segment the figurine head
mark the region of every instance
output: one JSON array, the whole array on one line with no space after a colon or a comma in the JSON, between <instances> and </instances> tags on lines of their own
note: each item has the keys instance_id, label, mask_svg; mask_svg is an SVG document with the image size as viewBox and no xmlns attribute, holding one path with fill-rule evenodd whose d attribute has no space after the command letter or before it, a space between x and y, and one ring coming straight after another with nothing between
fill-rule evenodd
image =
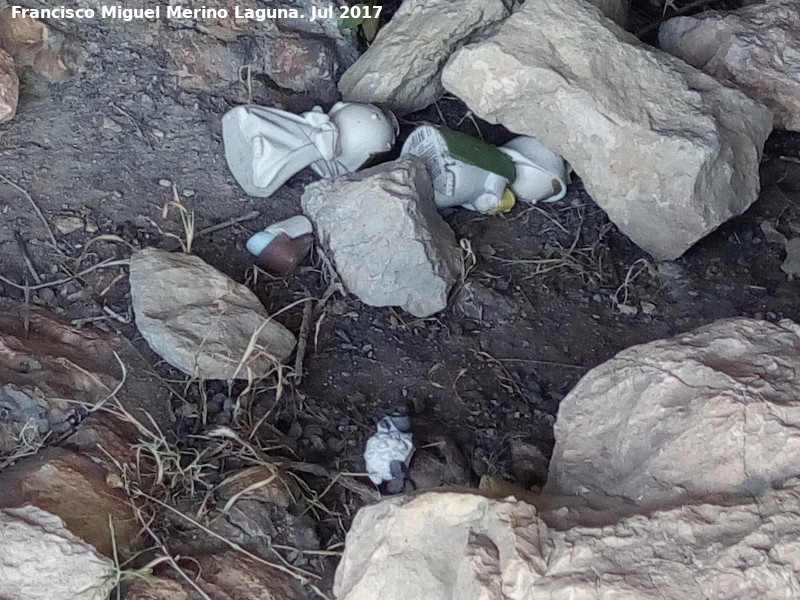
<instances>
[{"instance_id":1,"label":"figurine head","mask_svg":"<svg viewBox=\"0 0 800 600\"><path fill-rule=\"evenodd\" d=\"M338 149L336 159L351 172L355 171L365 163L374 155L389 151L393 146L398 129L398 125L394 115L371 104L347 103L339 102L332 107L328 114L338 130Z\"/></svg>"}]
</instances>

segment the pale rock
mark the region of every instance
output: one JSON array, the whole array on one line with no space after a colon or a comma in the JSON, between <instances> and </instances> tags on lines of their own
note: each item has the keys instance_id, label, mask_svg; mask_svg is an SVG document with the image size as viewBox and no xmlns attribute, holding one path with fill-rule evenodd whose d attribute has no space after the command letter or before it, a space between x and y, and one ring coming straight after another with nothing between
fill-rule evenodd
<instances>
[{"instance_id":1,"label":"pale rock","mask_svg":"<svg viewBox=\"0 0 800 600\"><path fill-rule=\"evenodd\" d=\"M561 402L554 431L556 441L545 491L554 494L573 494L591 498L622 497L642 507L658 507L713 495L750 497L799 474L800 436L800 327L785 319L778 324L746 318L724 319L686 334L629 348L587 373Z\"/></svg>"},{"instance_id":2,"label":"pale rock","mask_svg":"<svg viewBox=\"0 0 800 600\"><path fill-rule=\"evenodd\" d=\"M766 105L774 113L774 126L800 132L800 11L796 0L764 0L730 12L704 11L691 16L673 18L662 24L659 33L659 44L662 49L721 80L733 84L752 98Z\"/></svg>"},{"instance_id":3,"label":"pale rock","mask_svg":"<svg viewBox=\"0 0 800 600\"><path fill-rule=\"evenodd\" d=\"M330 253L347 290L370 306L399 306L416 317L427 317L446 308L449 290L460 277L460 252L453 232L438 213L434 204L432 186L424 164L413 158L405 158L345 176L320 181L307 186L301 201L304 212L313 222L319 240Z\"/></svg>"},{"instance_id":4,"label":"pale rock","mask_svg":"<svg viewBox=\"0 0 800 600\"><path fill-rule=\"evenodd\" d=\"M234 281L195 256L150 248L139 251L131 257L130 270L131 297L137 327L152 349L172 365L187 374L205 379L261 378L269 374L292 353L296 342L293 334L269 316L257 297L246 287ZM248 347L255 334L255 348L248 354Z\"/></svg>"},{"instance_id":5,"label":"pale rock","mask_svg":"<svg viewBox=\"0 0 800 600\"><path fill-rule=\"evenodd\" d=\"M49 600L58 599L81 600L106 600L114 585L114 567L112 561L99 555L95 549L69 532L58 517L32 506L20 508L0 510L0 598L11 600Z\"/></svg>"},{"instance_id":6,"label":"pale rock","mask_svg":"<svg viewBox=\"0 0 800 600\"><path fill-rule=\"evenodd\" d=\"M539 509L510 497L498 500L467 493L430 493L392 498L361 509L347 535L344 553L336 573L333 592L337 600L373 600L378 590L381 600L592 600L621 599L686 600L692 598L782 600L799 596L800 548L796 533L800 524L800 492L795 481L793 487L769 492L756 500L744 498L740 504L702 503L639 515L621 516L616 512L591 513L549 500L550 505Z\"/></svg>"},{"instance_id":7,"label":"pale rock","mask_svg":"<svg viewBox=\"0 0 800 600\"><path fill-rule=\"evenodd\" d=\"M759 189L758 166L765 139L771 130L772 116L765 107L675 58L644 45L604 17L584 0L528 0L519 11L507 19L493 36L458 50L444 67L442 79L445 88L465 101L474 113L492 123L501 123L515 133L534 136L554 151L564 156L583 180L589 193L623 232L657 259L674 259L728 219L743 212L757 197Z\"/></svg>"},{"instance_id":8,"label":"pale rock","mask_svg":"<svg viewBox=\"0 0 800 600\"><path fill-rule=\"evenodd\" d=\"M54 219L53 223L56 230L63 235L68 235L76 231L84 230L85 224L83 218L71 215L57 215Z\"/></svg>"},{"instance_id":9,"label":"pale rock","mask_svg":"<svg viewBox=\"0 0 800 600\"><path fill-rule=\"evenodd\" d=\"M425 108L443 95L440 74L441 68L454 50L487 27L509 15L511 2L506 0L405 0L389 22L381 29L372 45L342 76L339 82L339 88L345 101L371 103L382 105L401 115Z\"/></svg>"},{"instance_id":10,"label":"pale rock","mask_svg":"<svg viewBox=\"0 0 800 600\"><path fill-rule=\"evenodd\" d=\"M10 120L15 116L17 107L19 92L19 79L16 72L13 57L3 50L0 50L0 123L4 123Z\"/></svg>"}]
</instances>

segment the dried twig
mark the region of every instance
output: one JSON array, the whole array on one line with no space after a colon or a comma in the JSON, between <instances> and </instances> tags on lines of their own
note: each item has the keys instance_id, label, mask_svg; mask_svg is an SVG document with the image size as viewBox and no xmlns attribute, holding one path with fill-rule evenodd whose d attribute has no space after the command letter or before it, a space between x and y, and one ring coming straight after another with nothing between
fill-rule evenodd
<instances>
[{"instance_id":1,"label":"dried twig","mask_svg":"<svg viewBox=\"0 0 800 600\"><path fill-rule=\"evenodd\" d=\"M108 259L71 276L54 281L31 286L18 284L0 275L0 281L19 289L28 292L64 284L84 276L98 269L115 266L127 266L130 260L124 259L116 260Z\"/></svg>"},{"instance_id":2,"label":"dried twig","mask_svg":"<svg viewBox=\"0 0 800 600\"><path fill-rule=\"evenodd\" d=\"M304 305L302 321L298 337L298 341L295 359L293 376L295 385L300 385L303 377L303 363L306 351L308 339L311 327L313 308L313 304L309 301Z\"/></svg>"},{"instance_id":3,"label":"dried twig","mask_svg":"<svg viewBox=\"0 0 800 600\"><path fill-rule=\"evenodd\" d=\"M0 180L12 187L25 196L44 225L48 233L54 248L59 254L64 254L59 248L53 231L37 204L32 197L29 192L11 180L0 174Z\"/></svg>"}]
</instances>

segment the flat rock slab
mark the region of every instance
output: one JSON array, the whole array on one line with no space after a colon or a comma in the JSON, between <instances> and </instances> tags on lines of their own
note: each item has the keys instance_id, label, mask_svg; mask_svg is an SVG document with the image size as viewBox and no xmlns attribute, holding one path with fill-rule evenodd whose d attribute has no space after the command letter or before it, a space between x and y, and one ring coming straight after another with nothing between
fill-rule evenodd
<instances>
[{"instance_id":1,"label":"flat rock slab","mask_svg":"<svg viewBox=\"0 0 800 600\"><path fill-rule=\"evenodd\" d=\"M337 270L348 291L356 295L366 304L374 306L398 306L418 317L427 317L446 308L449 290L460 277L460 252L453 232L436 211L431 183L424 164L413 158L405 158L342 177L323 180L307 186L301 201L304 212L313 222L319 239L324 247L331 252Z\"/></svg>"},{"instance_id":2,"label":"flat rock slab","mask_svg":"<svg viewBox=\"0 0 800 600\"><path fill-rule=\"evenodd\" d=\"M800 327L787 320L777 324L745 318L725 319L686 334L629 348L587 373L561 403L555 427L556 442L545 491L554 494L573 494L588 497L623 497L642 507L658 507L712 495L751 497L791 477L800 476L800 373Z\"/></svg>"},{"instance_id":3,"label":"flat rock slab","mask_svg":"<svg viewBox=\"0 0 800 600\"><path fill-rule=\"evenodd\" d=\"M623 232L657 259L674 259L727 220L743 212L757 197L759 189L758 166L765 139L771 131L772 114L762 105L675 58L644 45L600 14L599 10L582 0L528 0L519 11L506 20L494 36L456 51L441 74L444 87L461 98L479 116L492 123L501 123L515 133L534 136L554 151L564 156L581 176L589 193Z\"/></svg>"},{"instance_id":4,"label":"flat rock slab","mask_svg":"<svg viewBox=\"0 0 800 600\"><path fill-rule=\"evenodd\" d=\"M296 342L291 332L270 317L257 297L246 287L234 281L195 256L149 248L136 253L131 257L130 272L131 296L137 327L152 349L172 365L189 375L206 379L260 378L270 373L292 353ZM248 348L255 335L255 347Z\"/></svg>"},{"instance_id":5,"label":"flat rock slab","mask_svg":"<svg viewBox=\"0 0 800 600\"><path fill-rule=\"evenodd\" d=\"M756 500L729 505L706 503L678 507L643 515L613 516L602 525L583 525L577 512L573 526L563 529L548 526L551 515L512 497L496 501L476 494L430 492L421 495L397 497L360 509L347 536L344 553L335 575L334 594L337 600L374 600L377 589L382 600L565 600L651 599L684 600L692 598L780 600L799 597L797 531L800 526L800 492L796 487L769 492Z\"/></svg>"},{"instance_id":6,"label":"flat rock slab","mask_svg":"<svg viewBox=\"0 0 800 600\"><path fill-rule=\"evenodd\" d=\"M114 567L112 561L98 554L94 548L69 532L58 517L32 506L20 508L0 510L0 597L12 600L51 600L55 599L86 600L106 600L114 586Z\"/></svg>"},{"instance_id":7,"label":"flat rock slab","mask_svg":"<svg viewBox=\"0 0 800 600\"><path fill-rule=\"evenodd\" d=\"M800 9L796 0L767 0L727 13L709 11L686 17L676 17L662 24L659 33L659 42L662 49L719 79L731 83L772 110L776 127L800 132Z\"/></svg>"},{"instance_id":8,"label":"flat rock slab","mask_svg":"<svg viewBox=\"0 0 800 600\"><path fill-rule=\"evenodd\" d=\"M454 50L472 35L489 25L508 16L511 2L506 0L405 0L391 19L379 32L373 44L342 76L339 82L339 88L345 101L370 103L382 105L401 115L425 108L441 97L444 91L440 79L441 68Z\"/></svg>"}]
</instances>

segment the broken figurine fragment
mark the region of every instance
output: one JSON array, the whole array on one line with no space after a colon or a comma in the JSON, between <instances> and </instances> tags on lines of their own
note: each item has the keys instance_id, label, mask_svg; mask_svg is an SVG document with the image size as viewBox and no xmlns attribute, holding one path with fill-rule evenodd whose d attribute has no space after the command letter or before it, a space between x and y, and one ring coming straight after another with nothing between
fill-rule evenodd
<instances>
[{"instance_id":1,"label":"broken figurine fragment","mask_svg":"<svg viewBox=\"0 0 800 600\"><path fill-rule=\"evenodd\" d=\"M256 264L266 270L281 276L287 275L293 271L309 252L313 242L313 226L309 219L303 216L295 216L286 220L273 224L252 236L246 244L247 250L256 257Z\"/></svg>"},{"instance_id":2,"label":"broken figurine fragment","mask_svg":"<svg viewBox=\"0 0 800 600\"><path fill-rule=\"evenodd\" d=\"M506 213L513 207L517 198L526 202L553 201L562 198L566 192L566 171L563 159L529 136L519 136L499 149L466 134L441 127L425 125L414 130L403 146L400 155L415 155L424 161L432 179L437 207L442 208L457 206L489 214Z\"/></svg>"},{"instance_id":3,"label":"broken figurine fragment","mask_svg":"<svg viewBox=\"0 0 800 600\"><path fill-rule=\"evenodd\" d=\"M231 172L236 180L249 195L268 198L293 175L309 165L320 177L330 177L355 171L374 155L391 150L399 127L394 116L373 105L338 102L326 115L318 105L313 110L298 115L274 108L251 105L237 107L227 112L221 120L226 159Z\"/></svg>"},{"instance_id":4,"label":"broken figurine fragment","mask_svg":"<svg viewBox=\"0 0 800 600\"><path fill-rule=\"evenodd\" d=\"M364 454L367 471L372 482L376 485L386 484L385 488L387 493L396 494L403 491L411 458L414 452L410 419L407 414L396 412L383 418L377 424L377 432L368 439Z\"/></svg>"}]
</instances>

